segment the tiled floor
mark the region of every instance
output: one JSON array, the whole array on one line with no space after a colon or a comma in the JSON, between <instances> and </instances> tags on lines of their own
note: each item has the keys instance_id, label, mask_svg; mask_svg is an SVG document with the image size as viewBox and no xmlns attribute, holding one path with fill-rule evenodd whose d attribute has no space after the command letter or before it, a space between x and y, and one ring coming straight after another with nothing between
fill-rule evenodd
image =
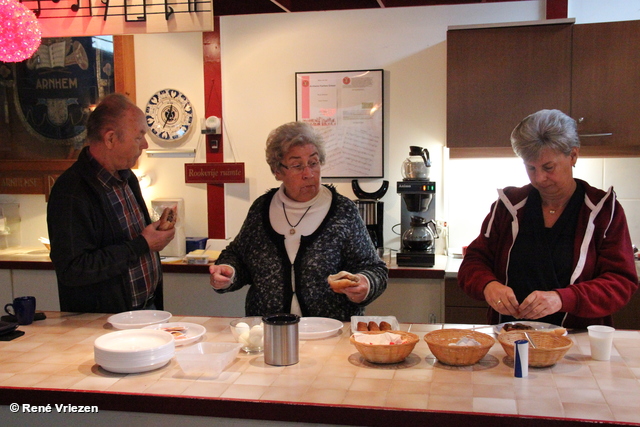
<instances>
[{"instance_id":1,"label":"tiled floor","mask_svg":"<svg viewBox=\"0 0 640 427\"><path fill-rule=\"evenodd\" d=\"M551 368L530 369L528 378L514 379L512 363L497 343L481 363L470 367L452 367L440 364L434 357L422 338L404 364L374 366L364 362L349 341L349 324L338 335L321 340L301 341L299 363L284 368L265 364L263 355L241 355L217 378L184 374L174 358L165 366L154 371L137 374L118 374L107 372L94 363L93 341L99 336L113 331L104 316L91 314L77 315L47 313L49 319L19 328L27 333L14 341L0 343L0 387L46 388L260 400L337 405L346 405L555 417L613 421L640 424L640 331L616 331L611 360L605 363L590 359L588 339L585 333L569 335L575 344L562 361ZM206 327L205 341L233 341L226 318L174 317L172 321L199 323ZM442 325L415 325L400 325L422 337L425 333Z\"/></svg>"}]
</instances>

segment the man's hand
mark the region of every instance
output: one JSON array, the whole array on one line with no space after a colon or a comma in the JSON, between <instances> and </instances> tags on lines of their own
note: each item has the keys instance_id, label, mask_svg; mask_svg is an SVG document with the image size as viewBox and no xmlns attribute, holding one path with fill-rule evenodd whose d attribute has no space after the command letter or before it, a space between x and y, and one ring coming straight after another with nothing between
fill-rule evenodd
<instances>
[{"instance_id":1,"label":"man's hand","mask_svg":"<svg viewBox=\"0 0 640 427\"><path fill-rule=\"evenodd\" d=\"M161 221L157 221L147 226L141 234L146 240L151 251L158 252L165 248L173 239L175 235L175 229L176 228L164 231L156 229Z\"/></svg>"}]
</instances>

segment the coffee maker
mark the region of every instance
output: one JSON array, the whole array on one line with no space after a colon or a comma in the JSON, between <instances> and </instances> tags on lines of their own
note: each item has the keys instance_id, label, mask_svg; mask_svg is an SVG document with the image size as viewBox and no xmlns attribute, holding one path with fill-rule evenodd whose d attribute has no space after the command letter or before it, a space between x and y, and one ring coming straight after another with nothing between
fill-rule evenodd
<instances>
[{"instance_id":1,"label":"coffee maker","mask_svg":"<svg viewBox=\"0 0 640 427\"><path fill-rule=\"evenodd\" d=\"M427 148L410 146L410 155L403 163L402 169L403 181L397 182L397 191L401 196L401 248L397 255L397 262L398 266L432 267L435 263L435 239L438 238L435 220L436 202L435 204L436 183L429 179L431 162Z\"/></svg>"},{"instance_id":2,"label":"coffee maker","mask_svg":"<svg viewBox=\"0 0 640 427\"><path fill-rule=\"evenodd\" d=\"M373 243L376 248L381 248L384 246L383 229L384 205L380 200L386 193L389 186L389 182L385 180L380 188L374 192L366 192L361 189L357 180L352 180L352 190L358 199L354 201L365 224Z\"/></svg>"}]
</instances>

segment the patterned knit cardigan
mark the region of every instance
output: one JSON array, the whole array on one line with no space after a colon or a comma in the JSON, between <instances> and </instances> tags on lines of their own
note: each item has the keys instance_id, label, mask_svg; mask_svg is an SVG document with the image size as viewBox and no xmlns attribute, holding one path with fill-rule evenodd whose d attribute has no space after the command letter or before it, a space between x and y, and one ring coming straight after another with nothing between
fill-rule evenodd
<instances>
[{"instance_id":1,"label":"patterned knit cardigan","mask_svg":"<svg viewBox=\"0 0 640 427\"><path fill-rule=\"evenodd\" d=\"M388 269L378 255L354 203L340 194L331 186L326 186L332 191L332 202L329 212L317 230L311 236L302 236L299 249L294 264L297 296L303 316L328 317L344 321L350 320L351 315L364 315L364 307L381 295L387 287ZM246 285L250 286L247 296L245 308L247 317L290 312L293 293L291 283L291 264L286 253L283 236L275 232L269 221L269 207L277 188L270 190L253 203L238 235L221 254L216 264L232 265L236 271L235 281L229 287L215 292L223 293L237 290ZM344 294L338 294L332 291L327 282L327 277L342 270L365 275L370 283L370 292L365 300L358 304L349 301Z\"/></svg>"}]
</instances>

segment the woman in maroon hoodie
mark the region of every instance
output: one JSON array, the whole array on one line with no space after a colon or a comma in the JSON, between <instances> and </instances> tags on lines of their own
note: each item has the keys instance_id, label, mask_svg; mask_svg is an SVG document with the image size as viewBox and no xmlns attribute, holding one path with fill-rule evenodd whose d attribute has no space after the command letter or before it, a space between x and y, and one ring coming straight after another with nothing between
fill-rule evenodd
<instances>
[{"instance_id":1,"label":"woman in maroon hoodie","mask_svg":"<svg viewBox=\"0 0 640 427\"><path fill-rule=\"evenodd\" d=\"M638 287L638 279L626 217L613 189L603 191L573 177L572 169L578 158L580 144L574 119L557 110L542 110L525 118L511 133L511 142L515 153L523 159L530 183L522 188L508 187L498 191L499 197L484 220L480 234L469 246L458 273L459 284L466 293L478 300L486 300L489 305L489 322L498 323L521 319L536 320L573 328L583 328L592 324L612 324L611 314L623 307Z\"/></svg>"}]
</instances>

